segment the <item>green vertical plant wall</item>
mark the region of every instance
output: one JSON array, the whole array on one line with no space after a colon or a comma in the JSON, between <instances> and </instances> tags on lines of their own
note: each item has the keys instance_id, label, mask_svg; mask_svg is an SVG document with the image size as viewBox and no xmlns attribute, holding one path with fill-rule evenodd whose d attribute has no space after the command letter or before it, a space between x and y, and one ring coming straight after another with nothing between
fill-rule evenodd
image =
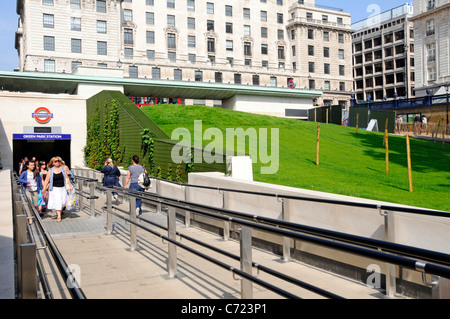
<instances>
[{"instance_id":1,"label":"green vertical plant wall","mask_svg":"<svg viewBox=\"0 0 450 319\"><path fill-rule=\"evenodd\" d=\"M179 142L170 139L168 135L134 104L121 91L103 91L87 100L87 139L84 153L86 165L91 168L98 170L102 168L106 159L110 156L116 165L127 169L131 162L132 156L138 155L140 159L140 164L144 166L151 175L179 182L187 182L188 172L225 172L226 164L225 156L223 156L223 163L209 163L204 160L200 163L194 163L192 158L193 150L190 151L192 162L179 164L172 161L172 149Z\"/></svg>"}]
</instances>

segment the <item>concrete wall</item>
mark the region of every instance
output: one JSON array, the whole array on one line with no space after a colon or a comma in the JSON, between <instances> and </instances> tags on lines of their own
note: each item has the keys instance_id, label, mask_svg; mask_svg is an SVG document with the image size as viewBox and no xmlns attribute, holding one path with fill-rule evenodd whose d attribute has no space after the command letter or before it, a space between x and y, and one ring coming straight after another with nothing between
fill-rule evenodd
<instances>
[{"instance_id":1,"label":"concrete wall","mask_svg":"<svg viewBox=\"0 0 450 319\"><path fill-rule=\"evenodd\" d=\"M282 117L285 117L285 109L306 110L311 109L313 105L312 99L288 98L277 98L262 96L257 96L237 95L231 98L222 102L222 106L223 108L250 113Z\"/></svg>"},{"instance_id":2,"label":"concrete wall","mask_svg":"<svg viewBox=\"0 0 450 319\"><path fill-rule=\"evenodd\" d=\"M0 91L0 146L1 160L4 167L16 167L19 163L12 163L13 134L23 134L25 126L44 127L62 127L61 134L71 134L71 162L72 166L79 165L83 165L83 150L86 140L86 100L81 97L63 94L55 95L35 93L18 93L14 92ZM48 124L40 124L31 116L38 107L47 107L53 115L53 117ZM58 154L49 154L50 158Z\"/></svg>"}]
</instances>

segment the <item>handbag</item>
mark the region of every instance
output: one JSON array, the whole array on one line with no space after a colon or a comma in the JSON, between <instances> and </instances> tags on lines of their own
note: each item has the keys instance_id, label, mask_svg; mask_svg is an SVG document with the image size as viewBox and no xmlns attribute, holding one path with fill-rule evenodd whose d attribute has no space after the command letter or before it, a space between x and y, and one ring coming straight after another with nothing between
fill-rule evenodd
<instances>
[{"instance_id":1,"label":"handbag","mask_svg":"<svg viewBox=\"0 0 450 319\"><path fill-rule=\"evenodd\" d=\"M78 210L79 206L79 202L77 201L75 191L70 191L68 194L66 204L66 211Z\"/></svg>"},{"instance_id":2,"label":"handbag","mask_svg":"<svg viewBox=\"0 0 450 319\"><path fill-rule=\"evenodd\" d=\"M143 166L144 170L140 175L138 179L138 185L143 188L149 188L149 187L151 183L150 179L148 175L145 171L145 169Z\"/></svg>"}]
</instances>

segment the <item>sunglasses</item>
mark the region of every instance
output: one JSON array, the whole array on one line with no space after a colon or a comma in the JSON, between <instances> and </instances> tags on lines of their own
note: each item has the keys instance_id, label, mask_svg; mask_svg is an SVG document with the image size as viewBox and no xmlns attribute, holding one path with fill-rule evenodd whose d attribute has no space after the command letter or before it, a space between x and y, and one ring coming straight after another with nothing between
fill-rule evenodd
<instances>
[{"instance_id":1,"label":"sunglasses","mask_svg":"<svg viewBox=\"0 0 450 319\"><path fill-rule=\"evenodd\" d=\"M59 162L60 164L60 160L55 160L54 163Z\"/></svg>"}]
</instances>

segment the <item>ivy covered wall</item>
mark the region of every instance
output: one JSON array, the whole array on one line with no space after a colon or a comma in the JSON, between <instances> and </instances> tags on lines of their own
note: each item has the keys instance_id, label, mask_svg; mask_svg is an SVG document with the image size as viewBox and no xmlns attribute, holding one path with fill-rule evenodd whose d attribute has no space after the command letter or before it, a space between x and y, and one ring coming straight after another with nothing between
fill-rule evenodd
<instances>
[{"instance_id":1,"label":"ivy covered wall","mask_svg":"<svg viewBox=\"0 0 450 319\"><path fill-rule=\"evenodd\" d=\"M177 164L172 161L171 152L178 141L174 141L122 93L118 91L104 91L94 96L87 101L87 139L84 151L86 166L98 170L102 168L106 159L110 156L116 165L126 168L132 164L131 157L138 154L141 163L152 176L179 182L187 182L187 173L192 172L225 172L226 168L225 156L223 156L223 163L209 163L205 161L201 163L185 163ZM189 152L193 154L193 149Z\"/></svg>"}]
</instances>

